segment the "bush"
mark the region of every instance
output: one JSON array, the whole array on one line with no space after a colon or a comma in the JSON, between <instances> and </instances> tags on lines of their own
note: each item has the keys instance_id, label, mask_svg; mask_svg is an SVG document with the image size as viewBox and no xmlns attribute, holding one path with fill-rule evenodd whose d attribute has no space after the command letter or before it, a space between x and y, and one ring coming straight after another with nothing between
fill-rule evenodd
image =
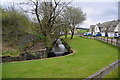
<instances>
[{"instance_id":1,"label":"bush","mask_svg":"<svg viewBox=\"0 0 120 80\"><path fill-rule=\"evenodd\" d=\"M44 36L40 34L34 33L33 35L40 39L40 40L46 38Z\"/></svg>"}]
</instances>

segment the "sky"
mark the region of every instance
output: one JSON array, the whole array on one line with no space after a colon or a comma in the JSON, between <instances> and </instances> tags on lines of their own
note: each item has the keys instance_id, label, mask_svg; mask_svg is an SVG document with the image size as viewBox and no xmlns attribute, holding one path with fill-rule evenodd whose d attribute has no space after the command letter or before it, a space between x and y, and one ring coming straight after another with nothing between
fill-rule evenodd
<instances>
[{"instance_id":1,"label":"sky","mask_svg":"<svg viewBox=\"0 0 120 80\"><path fill-rule=\"evenodd\" d=\"M93 0L95 1L91 0L74 0L74 1L72 0L72 4L71 4L72 6L82 8L80 9L84 12L82 13L86 13L86 21L85 21L81 24L76 27L89 28L90 26L91 25L96 25L94 24L110 21L119 19L118 18L118 1L120 0ZM25 0L1 0L1 5L5 7L6 6L11 2L17 3L23 1L27 1ZM67 1L69 0L65 0Z\"/></svg>"},{"instance_id":2,"label":"sky","mask_svg":"<svg viewBox=\"0 0 120 80\"><path fill-rule=\"evenodd\" d=\"M81 8L84 13L86 13L86 21L83 21L85 22L81 25L80 26L80 27L84 27L89 28L90 25L96 25L94 24L110 21L119 19L118 18L118 2L78 2L76 3L75 1L75 6Z\"/></svg>"}]
</instances>

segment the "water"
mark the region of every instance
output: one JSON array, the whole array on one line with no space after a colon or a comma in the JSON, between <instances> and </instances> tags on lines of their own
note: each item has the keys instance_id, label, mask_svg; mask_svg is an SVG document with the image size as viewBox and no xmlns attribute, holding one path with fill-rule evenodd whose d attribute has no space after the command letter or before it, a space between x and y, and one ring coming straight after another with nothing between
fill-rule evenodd
<instances>
[{"instance_id":1,"label":"water","mask_svg":"<svg viewBox=\"0 0 120 80\"><path fill-rule=\"evenodd\" d=\"M56 42L56 43L52 49L52 52L55 53L56 56L62 56L65 52L69 52L68 51L65 47L61 40L62 39L58 39Z\"/></svg>"}]
</instances>

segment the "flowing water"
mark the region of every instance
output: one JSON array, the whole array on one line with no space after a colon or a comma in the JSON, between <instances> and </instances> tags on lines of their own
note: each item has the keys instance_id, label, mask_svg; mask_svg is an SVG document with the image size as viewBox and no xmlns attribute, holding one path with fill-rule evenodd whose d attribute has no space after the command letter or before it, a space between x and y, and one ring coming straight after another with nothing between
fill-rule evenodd
<instances>
[{"instance_id":1,"label":"flowing water","mask_svg":"<svg viewBox=\"0 0 120 80\"><path fill-rule=\"evenodd\" d=\"M58 39L56 42L56 43L52 49L52 52L57 56L62 56L65 52L69 52L68 51L65 47L66 46L62 43L61 39Z\"/></svg>"}]
</instances>

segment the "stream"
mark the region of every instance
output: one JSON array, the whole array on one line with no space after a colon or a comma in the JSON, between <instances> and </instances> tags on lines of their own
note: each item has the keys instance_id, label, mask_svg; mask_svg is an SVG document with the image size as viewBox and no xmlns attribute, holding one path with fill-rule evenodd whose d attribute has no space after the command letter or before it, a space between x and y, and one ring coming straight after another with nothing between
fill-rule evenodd
<instances>
[{"instance_id":1,"label":"stream","mask_svg":"<svg viewBox=\"0 0 120 80\"><path fill-rule=\"evenodd\" d=\"M52 52L56 55L54 56L63 56L64 54L70 52L68 50L62 42L61 39L58 39L54 45L51 52Z\"/></svg>"}]
</instances>

